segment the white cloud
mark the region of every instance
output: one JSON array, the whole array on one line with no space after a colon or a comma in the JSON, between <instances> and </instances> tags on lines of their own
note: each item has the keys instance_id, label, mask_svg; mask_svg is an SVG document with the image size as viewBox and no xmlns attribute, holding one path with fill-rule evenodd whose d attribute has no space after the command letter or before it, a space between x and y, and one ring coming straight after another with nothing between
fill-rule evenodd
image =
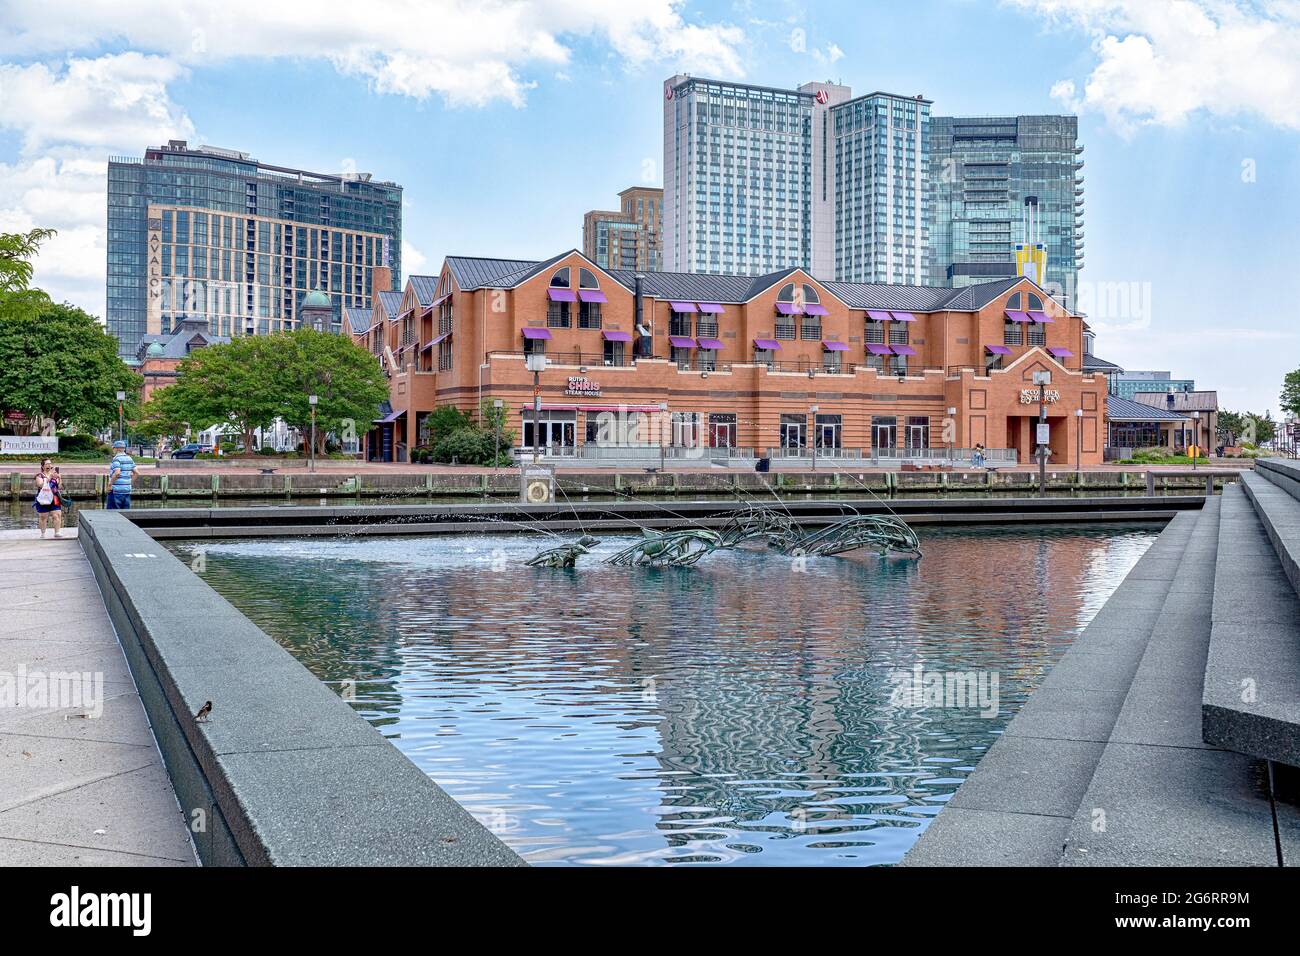
<instances>
[{"instance_id":1,"label":"white cloud","mask_svg":"<svg viewBox=\"0 0 1300 956\"><path fill-rule=\"evenodd\" d=\"M534 0L526 3L509 0L377 0L363 4L348 0L228 0L216 5L207 0L117 0L111 3L82 0L13 0L0 6L0 53L27 56L96 49L109 40L192 67L241 57L325 59L342 73L366 78L376 91L425 98L438 93L453 105L481 106L498 100L521 106L532 84L520 72L540 64L551 73L571 61L570 39L590 39L605 43L630 66L664 62L675 68L733 76L744 75L738 50L744 33L732 25L687 23L682 14L683 0Z\"/></svg>"},{"instance_id":2,"label":"white cloud","mask_svg":"<svg viewBox=\"0 0 1300 956\"><path fill-rule=\"evenodd\" d=\"M91 59L72 58L61 68L39 63L27 65L0 64L0 127L19 131L25 152L32 152L54 142L113 147L131 143L156 143L173 136L185 137L195 131L188 117L169 97L167 85L185 73L182 67L162 57L130 52Z\"/></svg>"},{"instance_id":3,"label":"white cloud","mask_svg":"<svg viewBox=\"0 0 1300 956\"><path fill-rule=\"evenodd\" d=\"M1250 3L1243 0L1004 0L1012 5L1042 16L1045 20L1078 28L1090 35L1097 63L1079 91L1073 80L1065 79L1054 84L1052 93L1070 109L1102 111L1114 127L1126 133L1146 124L1177 126L1200 111L1223 117L1254 115L1283 128L1300 129L1300 4L1293 2Z\"/></svg>"},{"instance_id":4,"label":"white cloud","mask_svg":"<svg viewBox=\"0 0 1300 956\"><path fill-rule=\"evenodd\" d=\"M0 57L11 62L0 64L0 129L18 133L22 154L10 165L0 164L0 230L53 226L60 234L43 248L36 265L36 281L58 298L67 298L96 313L102 313L106 251L106 157L112 153L139 154L143 148L172 138L193 139L196 127L184 109L173 100L168 87L191 72L241 59L312 59L325 61L342 74L362 78L377 92L423 99L437 95L453 106L473 107L502 102L521 107L535 82L525 75L534 68L567 80L574 42L602 43L629 68L661 63L665 68L740 77L744 72L739 51L745 35L738 27L686 21L683 0L377 0L362 4L351 0L168 0L0 0ZM404 260L409 272L425 264L424 256L407 243ZM345 172L356 168L351 158L340 161Z\"/></svg>"}]
</instances>

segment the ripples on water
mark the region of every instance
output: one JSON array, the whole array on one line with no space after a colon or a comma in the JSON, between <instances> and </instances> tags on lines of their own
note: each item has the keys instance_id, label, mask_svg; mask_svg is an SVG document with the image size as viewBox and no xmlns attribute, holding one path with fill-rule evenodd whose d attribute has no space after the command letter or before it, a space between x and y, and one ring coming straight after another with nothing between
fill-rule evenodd
<instances>
[{"instance_id":1,"label":"ripples on water","mask_svg":"<svg viewBox=\"0 0 1300 956\"><path fill-rule=\"evenodd\" d=\"M716 553L691 569L612 568L597 561L632 539L611 536L575 570L532 569L521 564L546 541L521 535L206 543L206 579L368 718L410 758L523 856L535 864L714 864L856 865L898 862L1040 680L1155 537L1156 527L1128 525L922 531L925 556L920 562L865 554L796 562L763 549ZM916 709L891 697L891 675L920 663L927 671L990 670L999 673L999 713L988 719L974 709Z\"/></svg>"}]
</instances>

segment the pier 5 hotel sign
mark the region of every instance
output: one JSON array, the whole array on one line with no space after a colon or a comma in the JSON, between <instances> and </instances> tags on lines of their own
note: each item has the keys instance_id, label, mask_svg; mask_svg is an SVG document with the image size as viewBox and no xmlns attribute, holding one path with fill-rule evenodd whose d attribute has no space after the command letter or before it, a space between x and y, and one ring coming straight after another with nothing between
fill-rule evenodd
<instances>
[{"instance_id":1,"label":"pier 5 hotel sign","mask_svg":"<svg viewBox=\"0 0 1300 956\"><path fill-rule=\"evenodd\" d=\"M485 404L499 403L521 448L541 447L545 456L571 456L578 445L604 442L601 415L664 416L660 438L675 447L746 449L760 455L802 454L810 447L887 460L922 456L932 447L1010 449L1022 463L1032 460L1038 415L1035 372L1051 372L1047 409L1052 464L1099 464L1102 458L1107 386L1105 375L1083 368L1085 321L1025 276L955 289L935 286L823 281L804 268L790 268L762 276L605 270L576 250L541 261L449 257L437 275L409 277L402 307L384 321L378 311L353 338L374 355L401 351L389 380L391 412L368 439L376 449L416 446L429 415L446 404L476 416ZM537 352L547 357L538 379L536 423L533 373L526 359ZM627 444L643 443L642 433L628 428L619 433Z\"/></svg>"}]
</instances>

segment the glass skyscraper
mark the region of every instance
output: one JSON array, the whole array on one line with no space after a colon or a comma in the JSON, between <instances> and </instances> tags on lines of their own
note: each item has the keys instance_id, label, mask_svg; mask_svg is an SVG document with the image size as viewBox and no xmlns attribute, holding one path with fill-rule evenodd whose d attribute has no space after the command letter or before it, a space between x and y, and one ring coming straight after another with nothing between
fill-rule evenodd
<instances>
[{"instance_id":1,"label":"glass skyscraper","mask_svg":"<svg viewBox=\"0 0 1300 956\"><path fill-rule=\"evenodd\" d=\"M924 251L928 225L928 209L925 185L929 100L878 93L852 99L849 87L830 83L807 83L792 91L677 75L664 83L664 254L666 271L755 275L799 265L826 279L925 284L929 263Z\"/></svg>"},{"instance_id":2,"label":"glass skyscraper","mask_svg":"<svg viewBox=\"0 0 1300 956\"><path fill-rule=\"evenodd\" d=\"M1076 299L1077 272L1083 265L1083 211L1082 146L1077 143L1077 118L1069 115L1001 117L932 117L929 159L933 209L930 249L931 273L934 283L959 287L1017 274L1017 248L1041 244L1045 259L1045 277L1037 281L1072 306ZM1027 235L1027 223L1033 221L1034 236Z\"/></svg>"},{"instance_id":3,"label":"glass skyscraper","mask_svg":"<svg viewBox=\"0 0 1300 956\"><path fill-rule=\"evenodd\" d=\"M134 361L142 336L168 334L181 319L204 318L214 335L264 334L296 327L298 306L307 291L321 288L331 299L334 329L342 329L343 308L370 308L375 268L388 288L399 290L402 189L394 183L372 181L369 174L326 175L264 164L241 152L211 147L190 148L183 140L145 151L144 158L111 158L108 177L107 329L118 338L121 357Z\"/></svg>"}]
</instances>

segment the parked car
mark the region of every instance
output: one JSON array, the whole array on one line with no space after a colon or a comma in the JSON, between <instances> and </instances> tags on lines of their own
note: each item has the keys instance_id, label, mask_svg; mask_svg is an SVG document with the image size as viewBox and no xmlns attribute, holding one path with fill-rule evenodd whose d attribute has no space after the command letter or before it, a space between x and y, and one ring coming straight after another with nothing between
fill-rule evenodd
<instances>
[{"instance_id":1,"label":"parked car","mask_svg":"<svg viewBox=\"0 0 1300 956\"><path fill-rule=\"evenodd\" d=\"M212 444L189 443L173 451L171 457L174 459L194 459L199 453L211 453L213 449Z\"/></svg>"}]
</instances>

